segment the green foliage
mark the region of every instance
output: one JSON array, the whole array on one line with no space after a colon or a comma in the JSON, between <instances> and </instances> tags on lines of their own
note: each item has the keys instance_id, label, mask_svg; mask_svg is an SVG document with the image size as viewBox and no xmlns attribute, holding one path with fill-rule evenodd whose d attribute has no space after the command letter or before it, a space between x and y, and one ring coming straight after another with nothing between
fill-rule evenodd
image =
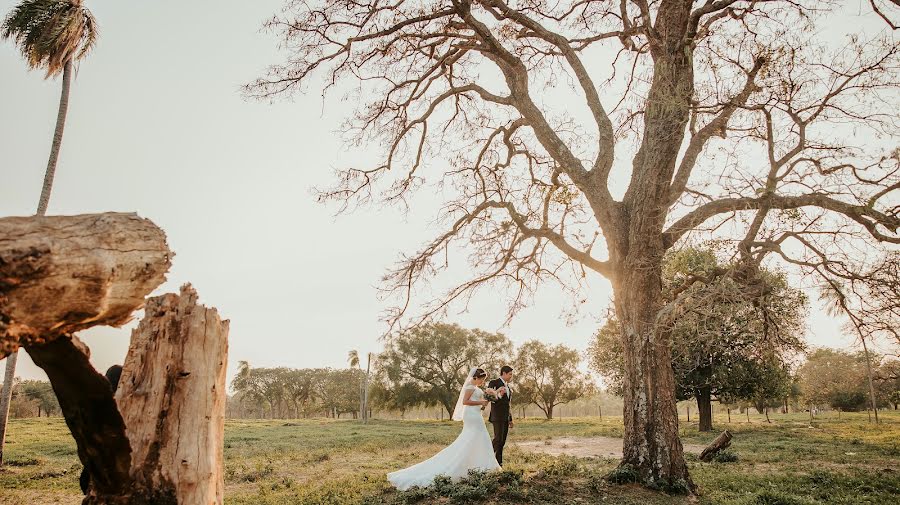
<instances>
[{"instance_id":1,"label":"green foliage","mask_svg":"<svg viewBox=\"0 0 900 505\"><path fill-rule=\"evenodd\" d=\"M329 368L313 369L265 368L251 368L247 362L240 362L238 373L231 382L232 389L237 393L233 399L244 409L251 410L258 417L306 417L318 414L339 416L348 413L357 413L359 409L359 386L365 372L358 369L333 369Z\"/></svg>"},{"instance_id":2,"label":"green foliage","mask_svg":"<svg viewBox=\"0 0 900 505\"><path fill-rule=\"evenodd\" d=\"M751 505L808 505L813 502L788 494L770 491L764 491L754 496Z\"/></svg>"},{"instance_id":3,"label":"green foliage","mask_svg":"<svg viewBox=\"0 0 900 505\"><path fill-rule=\"evenodd\" d=\"M823 348L814 351L808 355L807 360L799 370L801 391L807 404L815 405L825 405L845 411L857 411L866 409L869 402L869 394L865 354L861 352L853 353L835 349ZM880 395L881 406L885 406L889 400L884 395Z\"/></svg>"},{"instance_id":4,"label":"green foliage","mask_svg":"<svg viewBox=\"0 0 900 505\"><path fill-rule=\"evenodd\" d=\"M685 249L668 254L663 266L664 290L672 297L678 297L677 309L672 318L672 350L677 399L684 400L695 398L703 392L714 398L730 402L741 400L762 401L789 396L793 379L788 370L791 360L805 348L801 337L807 301L803 292L789 287L783 273L761 270L750 283L739 283L724 274L730 266L720 264L711 250ZM598 332L588 351L591 366L617 391L621 391L624 369L624 355L618 323L614 314Z\"/></svg>"},{"instance_id":5,"label":"green foliage","mask_svg":"<svg viewBox=\"0 0 900 505\"><path fill-rule=\"evenodd\" d=\"M94 46L98 35L97 23L90 11L80 1L70 0L24 0L13 9L0 26L0 38L13 39L31 68L41 68L46 70L48 77L57 75L62 72L66 62L84 58Z\"/></svg>"},{"instance_id":6,"label":"green foliage","mask_svg":"<svg viewBox=\"0 0 900 505\"><path fill-rule=\"evenodd\" d=\"M51 385L48 381L32 380L15 380L13 384L10 411L11 417L32 417L58 415L61 410Z\"/></svg>"},{"instance_id":7,"label":"green foliage","mask_svg":"<svg viewBox=\"0 0 900 505\"><path fill-rule=\"evenodd\" d=\"M739 457L737 453L729 450L722 450L715 455L712 460L717 463L734 463L739 461Z\"/></svg>"},{"instance_id":8,"label":"green foliage","mask_svg":"<svg viewBox=\"0 0 900 505\"><path fill-rule=\"evenodd\" d=\"M635 483L640 481L640 477L636 469L632 465L624 464L617 467L606 475L606 480L615 484L622 484Z\"/></svg>"},{"instance_id":9,"label":"green foliage","mask_svg":"<svg viewBox=\"0 0 900 505\"><path fill-rule=\"evenodd\" d=\"M453 482L447 476L438 476L431 485L423 488L417 487L399 493L387 502L411 504L418 503L433 503L437 501L445 501L452 504L466 504L482 502L492 497L514 499L522 497L521 488L524 481L523 473L519 471L504 471L487 473L478 471L471 471L467 477L457 482ZM366 503L385 503L385 501L369 499Z\"/></svg>"},{"instance_id":10,"label":"green foliage","mask_svg":"<svg viewBox=\"0 0 900 505\"><path fill-rule=\"evenodd\" d=\"M539 341L533 340L524 343L519 349L515 363L516 403L533 403L543 411L547 419L552 419L555 407L578 399L595 392L591 378L578 370L581 360L581 354L576 350L562 345L550 346Z\"/></svg>"},{"instance_id":11,"label":"green foliage","mask_svg":"<svg viewBox=\"0 0 900 505\"><path fill-rule=\"evenodd\" d=\"M489 373L497 373L490 368L499 366L499 360L513 345L503 334L485 332L478 329L466 329L454 324L435 323L421 326L393 335L386 341L384 351L380 354L378 380L381 384L377 397L380 401L387 397L391 404L401 409L419 405L442 405L451 416L461 386L470 367L485 367ZM383 395L387 391L391 391L392 395Z\"/></svg>"}]
</instances>

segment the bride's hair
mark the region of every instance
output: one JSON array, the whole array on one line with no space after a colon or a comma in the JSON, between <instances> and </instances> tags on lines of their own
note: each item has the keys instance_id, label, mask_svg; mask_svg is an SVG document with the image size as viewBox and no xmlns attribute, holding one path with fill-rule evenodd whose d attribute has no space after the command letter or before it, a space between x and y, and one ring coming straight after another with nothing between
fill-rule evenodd
<instances>
[{"instance_id":1,"label":"bride's hair","mask_svg":"<svg viewBox=\"0 0 900 505\"><path fill-rule=\"evenodd\" d=\"M482 369L480 368L476 368L472 375L472 378L477 379L483 378L487 376L486 372Z\"/></svg>"}]
</instances>

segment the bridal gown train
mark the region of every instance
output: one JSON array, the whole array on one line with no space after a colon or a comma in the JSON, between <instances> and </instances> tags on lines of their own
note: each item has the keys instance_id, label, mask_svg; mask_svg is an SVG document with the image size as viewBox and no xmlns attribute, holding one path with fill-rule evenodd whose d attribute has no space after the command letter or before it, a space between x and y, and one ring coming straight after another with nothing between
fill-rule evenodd
<instances>
[{"instance_id":1,"label":"bridal gown train","mask_svg":"<svg viewBox=\"0 0 900 505\"><path fill-rule=\"evenodd\" d=\"M416 486L425 487L431 484L435 477L443 475L457 481L467 476L469 471L473 469L485 471L497 470L501 468L494 455L492 443L482 416L480 406L465 406L463 414L463 429L455 441L434 456L411 467L387 474L388 480L401 491ZM466 388L475 388L470 400L479 401L483 399L484 391L474 386L466 386Z\"/></svg>"}]
</instances>

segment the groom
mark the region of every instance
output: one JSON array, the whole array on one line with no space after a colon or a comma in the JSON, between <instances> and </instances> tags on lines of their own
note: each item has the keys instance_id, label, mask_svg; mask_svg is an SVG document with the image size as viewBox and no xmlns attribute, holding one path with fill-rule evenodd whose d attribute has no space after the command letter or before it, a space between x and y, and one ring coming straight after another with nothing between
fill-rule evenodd
<instances>
[{"instance_id":1,"label":"groom","mask_svg":"<svg viewBox=\"0 0 900 505\"><path fill-rule=\"evenodd\" d=\"M494 432L493 445L495 456L498 464L503 465L503 451L506 441L509 429L513 426L513 421L510 408L510 401L511 391L508 383L512 380L513 370L510 366L504 365L500 370L500 377L491 381L487 386L498 391L498 399L491 404L491 408L488 421L492 423Z\"/></svg>"}]
</instances>

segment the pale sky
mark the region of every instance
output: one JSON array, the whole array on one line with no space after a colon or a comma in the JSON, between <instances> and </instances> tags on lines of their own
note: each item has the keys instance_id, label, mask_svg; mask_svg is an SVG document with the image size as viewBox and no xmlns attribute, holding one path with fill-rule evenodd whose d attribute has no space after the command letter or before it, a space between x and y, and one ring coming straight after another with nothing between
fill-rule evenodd
<instances>
[{"instance_id":1,"label":"pale sky","mask_svg":"<svg viewBox=\"0 0 900 505\"><path fill-rule=\"evenodd\" d=\"M262 75L267 65L281 61L274 36L259 30L264 20L280 10L284 0L115 2L96 0L86 2L100 23L100 39L94 52L82 63L73 82L69 113L49 214L64 215L110 211L135 212L162 227L176 256L166 283L155 294L177 290L185 281L193 283L203 302L231 320L229 381L238 360L248 360L252 366L345 367L348 350L379 351L378 336L386 329L379 317L387 305L375 297L380 277L402 251L411 252L437 231L429 226L441 201L423 196L408 216L392 209L372 208L335 218L333 209L315 202L309 189L332 182L332 170L351 157L365 156L365 150L347 153L335 130L357 104L336 95L323 102L318 90L270 105L241 98L240 86ZM42 72L30 72L11 42L0 43L0 217L35 213L58 106L60 80L44 81ZM570 327L559 316L570 304L555 288L544 289L532 307L503 329L504 307L494 296L478 296L468 312L450 319L465 326L502 331L517 344L532 338L585 350L611 293L608 282L596 276L591 281L592 312ZM92 359L99 370L124 360L132 324L122 329L98 328L80 335L92 349ZM841 335L840 324L821 313L815 301L807 332L810 344L844 347L853 341ZM23 353L17 375L24 378L45 377ZM0 15L5 16L18 0L0 0Z\"/></svg>"}]
</instances>

